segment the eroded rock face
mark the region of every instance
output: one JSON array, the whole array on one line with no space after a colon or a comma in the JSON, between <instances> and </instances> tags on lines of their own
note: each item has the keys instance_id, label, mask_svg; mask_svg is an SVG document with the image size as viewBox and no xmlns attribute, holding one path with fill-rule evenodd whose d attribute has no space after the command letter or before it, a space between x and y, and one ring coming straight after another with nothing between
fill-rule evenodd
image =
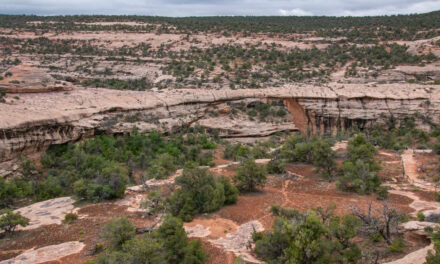
<instances>
[{"instance_id":1,"label":"eroded rock face","mask_svg":"<svg viewBox=\"0 0 440 264\"><path fill-rule=\"evenodd\" d=\"M52 245L36 249L32 249L23 253L12 259L1 261L0 264L33 264L44 263L53 261L58 262L58 260L64 257L80 252L85 246L85 244L77 241L68 242L56 245Z\"/></svg>"},{"instance_id":2,"label":"eroded rock face","mask_svg":"<svg viewBox=\"0 0 440 264\"><path fill-rule=\"evenodd\" d=\"M209 240L212 244L222 247L227 251L233 252L237 256L242 256L243 260L252 263L264 263L254 258L250 253L251 249L251 241L253 232L260 232L264 231L264 227L262 225L258 220L254 220L239 226L237 232L227 234L225 237L214 240Z\"/></svg>"},{"instance_id":3,"label":"eroded rock face","mask_svg":"<svg viewBox=\"0 0 440 264\"><path fill-rule=\"evenodd\" d=\"M61 82L57 83L55 79L51 76L43 69L37 67L33 65L18 65L10 68L3 74L3 78L0 82L0 88L5 89L9 93L39 93L43 92L56 91L69 90L72 88L65 85L64 86Z\"/></svg>"},{"instance_id":4,"label":"eroded rock face","mask_svg":"<svg viewBox=\"0 0 440 264\"><path fill-rule=\"evenodd\" d=\"M413 221L409 221L405 223L403 223L400 227L405 231L412 231L420 235L425 235L427 234L425 230L426 228L430 228L435 229L438 225L437 223L429 222Z\"/></svg>"},{"instance_id":5,"label":"eroded rock face","mask_svg":"<svg viewBox=\"0 0 440 264\"><path fill-rule=\"evenodd\" d=\"M214 128L219 128L223 137L269 135L278 131L299 129L304 132L309 128L312 132L321 131L334 133L339 130L343 130L355 125L361 128L368 128L377 122L386 123L391 116L398 120L417 113L421 125L424 118L438 123L440 118L440 87L404 83L400 84L366 85L332 83L327 86L299 85L288 85L277 88L229 90L204 90L190 89L159 91L121 91L105 89L88 89L77 87L68 92L25 94L20 95L20 100L0 105L2 116L0 120L0 161L12 160L20 155L44 151L48 146L77 140L102 132L119 134L129 133L135 124L141 131L149 131L153 129L169 132L198 124ZM209 115L209 111L216 111L227 102L237 102L251 99L282 99L291 113L292 123L246 123L241 120L230 120L223 115L215 117ZM141 120L131 120L127 117L139 115Z\"/></svg>"},{"instance_id":6,"label":"eroded rock face","mask_svg":"<svg viewBox=\"0 0 440 264\"><path fill-rule=\"evenodd\" d=\"M427 246L411 253L400 259L390 262L384 263L387 264L422 264L426 262L426 257L429 251L434 249L433 244L431 244Z\"/></svg>"},{"instance_id":7,"label":"eroded rock face","mask_svg":"<svg viewBox=\"0 0 440 264\"><path fill-rule=\"evenodd\" d=\"M73 203L75 202L72 198L68 197L61 197L52 199L32 204L28 206L18 209L14 211L15 213L20 212L22 216L26 217L30 220L29 225L25 227L19 227L19 230L28 230L37 228L42 226L42 225L61 224L64 219L65 215L70 212L76 212Z\"/></svg>"}]
</instances>

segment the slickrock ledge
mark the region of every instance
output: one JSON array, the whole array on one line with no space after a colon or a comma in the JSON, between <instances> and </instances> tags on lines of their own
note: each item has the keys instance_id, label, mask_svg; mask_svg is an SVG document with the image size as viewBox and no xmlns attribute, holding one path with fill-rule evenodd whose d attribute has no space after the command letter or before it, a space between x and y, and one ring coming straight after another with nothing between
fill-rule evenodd
<instances>
[{"instance_id":1,"label":"slickrock ledge","mask_svg":"<svg viewBox=\"0 0 440 264\"><path fill-rule=\"evenodd\" d=\"M61 82L57 82L53 77L49 75L45 69L36 67L35 65L17 65L19 66L14 66L8 69L9 76L3 75L0 81L0 89L5 89L6 92L11 93L38 93L56 91L70 90L72 88L68 86L67 87L67 83L61 84Z\"/></svg>"},{"instance_id":2,"label":"slickrock ledge","mask_svg":"<svg viewBox=\"0 0 440 264\"><path fill-rule=\"evenodd\" d=\"M398 120L417 113L421 117L428 118L435 122L439 122L440 114L440 87L405 83L369 85L331 83L325 86L319 86L300 84L292 84L281 87L260 89L221 90L191 89L156 91L123 91L106 89L74 87L70 92L30 93L19 94L19 100L8 100L0 105L1 116L0 121L0 162L14 159L21 155L43 151L52 144L60 144L94 135L98 131L110 133L128 133L134 124L144 131L158 129L162 131L171 131L179 127L200 123L206 125L214 121L202 122L208 112L221 103L252 99L283 99L292 115L293 127L282 124L277 128L266 127L261 134L267 135L284 129L305 131L309 128L333 133L356 125L361 128L370 126L377 122L385 122L391 115ZM109 124L116 114L140 114L149 118L139 123L126 123L113 127ZM237 132L231 127L231 133L237 136L256 135L259 131ZM226 131L224 137L232 137ZM9 99L15 94L8 94Z\"/></svg>"}]
</instances>

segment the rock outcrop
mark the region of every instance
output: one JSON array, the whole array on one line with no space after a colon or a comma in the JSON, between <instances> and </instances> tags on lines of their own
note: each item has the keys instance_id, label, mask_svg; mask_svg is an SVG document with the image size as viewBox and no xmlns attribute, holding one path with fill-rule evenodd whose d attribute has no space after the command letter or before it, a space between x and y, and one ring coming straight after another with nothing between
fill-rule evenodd
<instances>
[{"instance_id":1,"label":"rock outcrop","mask_svg":"<svg viewBox=\"0 0 440 264\"><path fill-rule=\"evenodd\" d=\"M431 122L438 123L440 118L440 87L404 83L400 84L364 85L332 83L326 86L300 85L288 85L277 88L229 90L203 90L191 89L156 91L123 91L104 89L88 89L77 87L68 92L21 94L20 99L0 105L2 116L0 120L0 161L12 160L20 155L43 151L52 144L60 144L105 132L118 134L129 133L134 124L143 131L158 129L166 132L173 131L185 126L200 124L222 129L221 137L267 135L282 130L308 130L335 133L355 125L362 129L369 127L378 122L387 122L391 116L398 120L417 114L418 122L425 125ZM293 125L288 123L261 125L229 121L223 115L216 119L207 113L218 110L223 103L249 99L282 99L291 113Z\"/></svg>"},{"instance_id":2,"label":"rock outcrop","mask_svg":"<svg viewBox=\"0 0 440 264\"><path fill-rule=\"evenodd\" d=\"M61 82L57 82L54 78L47 73L45 69L37 67L33 65L18 65L10 68L3 74L3 78L0 82L0 89L4 89L8 93L37 93L55 91L69 90L72 88L68 86L67 87L67 83L62 84Z\"/></svg>"},{"instance_id":3,"label":"rock outcrop","mask_svg":"<svg viewBox=\"0 0 440 264\"><path fill-rule=\"evenodd\" d=\"M52 245L43 247L36 249L31 249L23 253L12 259L1 261L0 264L27 264L52 263L60 263L60 259L64 257L78 253L85 247L84 243L76 241L70 241L72 242L67 242L56 245Z\"/></svg>"}]
</instances>

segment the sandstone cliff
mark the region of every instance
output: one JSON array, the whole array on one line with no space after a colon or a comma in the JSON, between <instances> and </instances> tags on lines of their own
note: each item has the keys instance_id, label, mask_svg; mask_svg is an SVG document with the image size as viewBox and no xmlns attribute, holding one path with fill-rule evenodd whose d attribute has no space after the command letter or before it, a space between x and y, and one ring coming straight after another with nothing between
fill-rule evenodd
<instances>
[{"instance_id":1,"label":"sandstone cliff","mask_svg":"<svg viewBox=\"0 0 440 264\"><path fill-rule=\"evenodd\" d=\"M134 124L144 131L158 129L167 132L186 126L199 124L209 127L220 129L223 137L268 135L281 130L298 130L305 131L309 128L314 132L321 131L332 133L356 125L362 129L379 122L385 122L392 116L398 120L417 114L419 123L429 130L429 122L438 123L440 118L440 87L402 83L398 84L367 85L330 83L326 86L299 85L289 85L277 88L229 90L175 90L142 92L134 91L122 91L103 89L87 89L76 87L71 91L63 92L20 94L20 100L9 100L0 106L0 161L12 160L20 155L43 151L52 144L59 144L77 140L99 133L128 133ZM206 114L211 111L218 111L225 107L226 102L236 102L251 99L282 99L291 113L291 122L275 124L249 123L229 120L224 116L214 117ZM121 120L121 115L136 115L141 117L134 121Z\"/></svg>"}]
</instances>

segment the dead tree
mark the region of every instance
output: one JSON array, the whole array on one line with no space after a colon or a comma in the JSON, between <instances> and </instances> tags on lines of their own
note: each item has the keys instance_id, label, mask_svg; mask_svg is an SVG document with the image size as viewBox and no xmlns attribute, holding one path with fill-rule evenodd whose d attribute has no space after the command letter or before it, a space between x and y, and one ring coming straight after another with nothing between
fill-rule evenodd
<instances>
[{"instance_id":1,"label":"dead tree","mask_svg":"<svg viewBox=\"0 0 440 264\"><path fill-rule=\"evenodd\" d=\"M357 204L354 206L350 206L351 209L354 215L359 218L363 225L360 227L362 231L368 234L380 234L384 239L388 245L392 245L392 234L397 233L398 231L398 225L401 221L402 217L402 214L399 214L394 208L390 208L387 204L383 204L381 209L372 207L372 203L370 201L368 209L365 213L362 211Z\"/></svg>"},{"instance_id":2,"label":"dead tree","mask_svg":"<svg viewBox=\"0 0 440 264\"><path fill-rule=\"evenodd\" d=\"M141 184L142 182L142 187L143 191L145 191L149 190L150 187L147 182L148 178L146 174L144 173L143 172L140 176Z\"/></svg>"}]
</instances>

